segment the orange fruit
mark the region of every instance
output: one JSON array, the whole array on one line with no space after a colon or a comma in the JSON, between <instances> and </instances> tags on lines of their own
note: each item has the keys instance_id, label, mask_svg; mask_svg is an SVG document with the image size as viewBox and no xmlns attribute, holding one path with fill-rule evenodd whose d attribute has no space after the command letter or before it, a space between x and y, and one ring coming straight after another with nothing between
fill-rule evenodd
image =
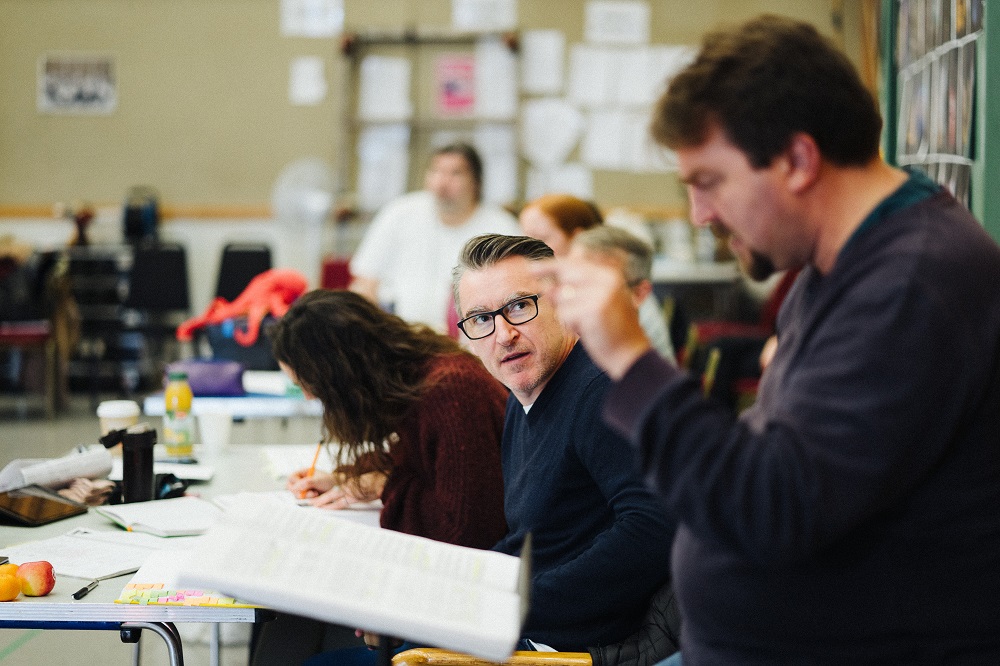
<instances>
[{"instance_id":1,"label":"orange fruit","mask_svg":"<svg viewBox=\"0 0 1000 666\"><path fill-rule=\"evenodd\" d=\"M19 595L21 591L21 584L17 577L9 574L0 574L0 601L8 601L16 599Z\"/></svg>"},{"instance_id":2,"label":"orange fruit","mask_svg":"<svg viewBox=\"0 0 1000 666\"><path fill-rule=\"evenodd\" d=\"M0 565L0 575L16 575L18 568L18 564L8 563Z\"/></svg>"}]
</instances>

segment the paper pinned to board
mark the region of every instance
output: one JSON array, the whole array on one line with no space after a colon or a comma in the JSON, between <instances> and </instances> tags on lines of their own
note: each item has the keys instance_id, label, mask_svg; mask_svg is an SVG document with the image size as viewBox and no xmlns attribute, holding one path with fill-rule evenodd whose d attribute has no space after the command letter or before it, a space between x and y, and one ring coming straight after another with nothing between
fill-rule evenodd
<instances>
[{"instance_id":1,"label":"paper pinned to board","mask_svg":"<svg viewBox=\"0 0 1000 666\"><path fill-rule=\"evenodd\" d=\"M588 42L603 44L645 44L650 42L651 9L648 2L641 0L590 0L585 6L585 37Z\"/></svg>"},{"instance_id":2,"label":"paper pinned to board","mask_svg":"<svg viewBox=\"0 0 1000 666\"><path fill-rule=\"evenodd\" d=\"M358 174L357 195L359 207L366 211L375 211L406 192L409 156L410 127L404 123L393 124L367 127L361 133L357 144L358 160Z\"/></svg>"},{"instance_id":3,"label":"paper pinned to board","mask_svg":"<svg viewBox=\"0 0 1000 666\"><path fill-rule=\"evenodd\" d=\"M482 200L486 202L500 205L517 200L517 165L518 161L514 128L508 124L498 123L480 123L474 130L473 143L482 158L484 167Z\"/></svg>"},{"instance_id":4,"label":"paper pinned to board","mask_svg":"<svg viewBox=\"0 0 1000 666\"><path fill-rule=\"evenodd\" d=\"M325 99L328 87L325 76L325 64L323 58L312 56L294 58L290 63L289 84L289 99L292 104L303 106L317 105Z\"/></svg>"},{"instance_id":5,"label":"paper pinned to board","mask_svg":"<svg viewBox=\"0 0 1000 666\"><path fill-rule=\"evenodd\" d=\"M368 55L363 58L360 67L360 78L358 100L358 118L365 121L400 121L410 119L413 115L413 106L410 95L412 64L407 58L375 55Z\"/></svg>"},{"instance_id":6,"label":"paper pinned to board","mask_svg":"<svg viewBox=\"0 0 1000 666\"><path fill-rule=\"evenodd\" d=\"M625 146L627 129L627 114L623 111L615 109L608 110L597 110L590 113L582 145L581 154L584 163L592 168L610 170L624 170L628 166L625 159L623 146Z\"/></svg>"},{"instance_id":7,"label":"paper pinned to board","mask_svg":"<svg viewBox=\"0 0 1000 666\"><path fill-rule=\"evenodd\" d=\"M518 101L517 72L517 59L507 46L498 38L483 38L476 43L475 93L476 116L481 119L498 120L512 119L516 116Z\"/></svg>"},{"instance_id":8,"label":"paper pinned to board","mask_svg":"<svg viewBox=\"0 0 1000 666\"><path fill-rule=\"evenodd\" d=\"M529 30L522 33L520 50L521 62L521 86L523 91L530 94L556 94L561 91L564 83L564 55L566 39L564 33L559 30Z\"/></svg>"},{"instance_id":9,"label":"paper pinned to board","mask_svg":"<svg viewBox=\"0 0 1000 666\"><path fill-rule=\"evenodd\" d=\"M325 37L331 37L342 31L344 20L344 11L343 0L281 0L280 9L280 28L283 36L320 38Z\"/></svg>"},{"instance_id":10,"label":"paper pinned to board","mask_svg":"<svg viewBox=\"0 0 1000 666\"><path fill-rule=\"evenodd\" d=\"M613 103L617 84L615 80L615 54L609 49L582 44L575 44L570 51L570 67L568 89L568 97L573 103L586 108L604 107Z\"/></svg>"},{"instance_id":11,"label":"paper pinned to board","mask_svg":"<svg viewBox=\"0 0 1000 666\"><path fill-rule=\"evenodd\" d=\"M563 193L572 195L585 200L590 200L594 199L593 172L586 166L579 163L569 163L542 168L531 167L528 171L526 178L526 188L525 198L530 201L548 193Z\"/></svg>"},{"instance_id":12,"label":"paper pinned to board","mask_svg":"<svg viewBox=\"0 0 1000 666\"><path fill-rule=\"evenodd\" d=\"M516 0L452 0L452 25L456 30L473 31L511 30L517 27L517 7Z\"/></svg>"},{"instance_id":13,"label":"paper pinned to board","mask_svg":"<svg viewBox=\"0 0 1000 666\"><path fill-rule=\"evenodd\" d=\"M578 143L584 126L584 119L580 111L564 100L557 98L544 98L525 102L522 107L521 118L521 152L532 165L545 168L563 163Z\"/></svg>"}]
</instances>

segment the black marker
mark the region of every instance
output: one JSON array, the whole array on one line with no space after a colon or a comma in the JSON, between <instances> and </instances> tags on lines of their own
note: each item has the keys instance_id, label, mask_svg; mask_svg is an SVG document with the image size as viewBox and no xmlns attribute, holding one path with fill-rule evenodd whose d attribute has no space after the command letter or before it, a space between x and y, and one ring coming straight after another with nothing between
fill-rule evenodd
<instances>
[{"instance_id":1,"label":"black marker","mask_svg":"<svg viewBox=\"0 0 1000 666\"><path fill-rule=\"evenodd\" d=\"M72 597L76 600L79 600L86 596L88 593L97 587L99 580L95 580L90 583L84 587L73 593Z\"/></svg>"}]
</instances>

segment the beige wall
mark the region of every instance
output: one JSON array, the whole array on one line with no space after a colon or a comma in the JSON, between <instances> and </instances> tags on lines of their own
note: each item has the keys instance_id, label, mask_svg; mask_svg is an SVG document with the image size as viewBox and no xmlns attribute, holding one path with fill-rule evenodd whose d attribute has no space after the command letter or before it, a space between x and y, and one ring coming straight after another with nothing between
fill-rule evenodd
<instances>
[{"instance_id":1,"label":"beige wall","mask_svg":"<svg viewBox=\"0 0 1000 666\"><path fill-rule=\"evenodd\" d=\"M315 155L337 163L342 76L345 67L335 39L285 38L279 33L279 0L0 0L0 206L36 205L83 198L101 202L118 202L132 184L150 184L159 188L165 204L200 213L184 206L267 206L272 185L283 166L296 158ZM112 54L117 60L119 104L112 116L39 115L35 106L36 62L47 51L87 51ZM832 35L832 10L843 5L850 15L857 3L838 0L650 0L654 42L695 43L708 26L771 11L806 19ZM451 0L345 0L348 28L391 28L409 25L445 27L449 24ZM604 203L660 204L680 201L680 192L668 177L600 173L595 198ZM520 0L518 9L521 28L545 27L565 30L569 43L581 40L584 0ZM326 61L331 93L318 107L291 106L287 97L289 62L299 55L321 56ZM844 46L857 50L857 36L848 34ZM856 30L857 20L845 20L847 30Z\"/></svg>"},{"instance_id":2,"label":"beige wall","mask_svg":"<svg viewBox=\"0 0 1000 666\"><path fill-rule=\"evenodd\" d=\"M168 218L161 236L184 242L188 249L193 311L200 312L212 298L221 245L233 240L259 240L271 243L277 264L302 270L318 285L318 254L351 252L362 229L359 225L325 229L320 249L292 227L269 216L270 191L283 166L300 157L319 156L338 166L344 96L340 91L347 66L335 39L282 38L279 26L279 0L0 0L0 235L8 233L39 246L63 245L72 235L72 224L50 218L53 203L89 200L100 207L92 231L96 241L120 238L121 203L129 186L146 183L158 187ZM722 21L737 21L764 11L788 14L811 22L833 37L833 11L845 14L843 45L858 62L858 0L651 0L653 41L660 43L696 43L706 29ZM112 116L43 115L36 111L36 68L39 57L50 50L108 53L117 59L119 104ZM345 0L348 29L449 26L451 0ZM684 195L673 176L600 172L595 177L595 199L603 206L630 204L641 208L684 212ZM566 32L569 45L582 39L585 0L518 0L520 28L556 28ZM289 63L296 56L318 56L325 59L331 94L316 107L291 106L287 97Z\"/></svg>"}]
</instances>

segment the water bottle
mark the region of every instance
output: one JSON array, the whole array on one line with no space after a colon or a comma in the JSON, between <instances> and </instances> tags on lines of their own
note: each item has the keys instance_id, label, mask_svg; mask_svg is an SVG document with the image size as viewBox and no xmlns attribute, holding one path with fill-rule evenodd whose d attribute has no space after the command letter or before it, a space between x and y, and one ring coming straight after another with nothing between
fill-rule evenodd
<instances>
[{"instance_id":1,"label":"water bottle","mask_svg":"<svg viewBox=\"0 0 1000 666\"><path fill-rule=\"evenodd\" d=\"M165 412L163 430L163 437L167 456L180 460L193 460L193 418L191 414L193 395L186 372L170 372L168 376L168 382L165 392Z\"/></svg>"}]
</instances>

